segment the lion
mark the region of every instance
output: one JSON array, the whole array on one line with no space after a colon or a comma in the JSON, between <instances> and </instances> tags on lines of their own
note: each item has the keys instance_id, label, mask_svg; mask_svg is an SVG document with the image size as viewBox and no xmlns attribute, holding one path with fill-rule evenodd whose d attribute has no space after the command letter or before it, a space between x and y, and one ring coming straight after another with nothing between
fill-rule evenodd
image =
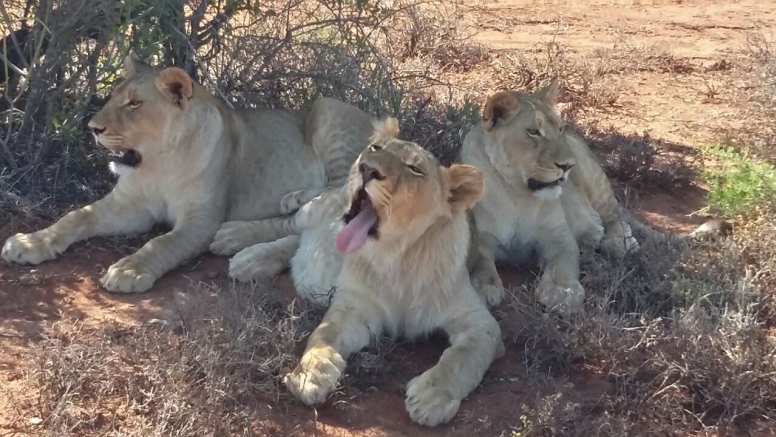
<instances>
[{"instance_id":1,"label":"lion","mask_svg":"<svg viewBox=\"0 0 776 437\"><path fill-rule=\"evenodd\" d=\"M144 63L132 53L125 60L123 82L114 89L109 100L88 124L97 142L111 151L110 169L119 176L115 187L107 196L90 205L70 212L50 227L30 234L18 234L5 241L1 254L6 261L22 264L36 264L55 258L74 243L94 236L143 233L159 221L171 225L171 231L148 241L141 249L110 266L99 282L110 292L144 293L165 273L209 249L218 253L234 253L253 244L249 237L236 241L214 238L222 223L279 218L333 186L343 185L351 165L372 133L372 118L359 109L333 99L319 98L308 110L296 111L253 109L230 110L179 68L171 67L159 70ZM287 254L286 266L298 245L298 236L291 235L276 244L280 251Z\"/></svg>"},{"instance_id":2,"label":"lion","mask_svg":"<svg viewBox=\"0 0 776 437\"><path fill-rule=\"evenodd\" d=\"M288 254L281 246L287 231L291 229L296 231L300 242L288 265L298 295L321 306L327 306L336 287L336 281L343 265L343 254L336 250L335 236L343 225L342 218L350 206L349 186L344 183L341 188L330 189L300 207L297 212L282 219L283 227L274 219L256 221L250 224L235 225L251 228L252 237L259 241L265 241L241 252L230 261L230 271L234 278L243 281L269 279L280 271L281 263L288 259ZM470 245L467 255L467 266L472 284L487 305L492 306L498 303L503 293L503 284L491 255L489 246L483 246L472 210L467 208L466 213L470 234ZM375 148L389 140L397 142L398 122L391 117L382 122L374 121L375 133L370 139L368 148ZM254 266L278 266L268 270ZM244 271L249 271L245 276L239 274Z\"/></svg>"},{"instance_id":3,"label":"lion","mask_svg":"<svg viewBox=\"0 0 776 437\"><path fill-rule=\"evenodd\" d=\"M490 363L505 353L499 326L470 282L469 271L476 258L473 224L467 212L479 199L483 190L483 175L476 167L458 164L443 168L434 156L414 143L399 140L397 119L387 118L376 127L371 143L353 164L348 181L341 191L327 193L329 212L340 216L330 223L322 223L312 232L302 232L315 236L302 243L293 267L305 266L323 272L315 277L325 277L328 265L338 266L334 282L336 289L324 319L311 335L299 365L283 379L289 390L307 405L322 403L334 389L345 367L348 356L368 345L372 336L385 334L415 339L442 328L449 335L450 345L436 365L408 383L405 406L414 422L430 426L450 421L459 408L461 401L479 384Z\"/></svg>"},{"instance_id":4,"label":"lion","mask_svg":"<svg viewBox=\"0 0 776 437\"><path fill-rule=\"evenodd\" d=\"M639 250L640 245L634 236L634 229L641 235L660 236L659 232L626 215L618 202L611 185L594 154L581 138L564 130L563 122L554 110L560 90L557 78L533 94L505 91L496 93L487 100L483 110L482 121L466 134L461 151L461 162L481 168L485 176L486 188L481 200L472 208L480 231L482 246L491 250L485 252L496 261L527 261L537 252L543 270L535 291L539 301L548 308L567 313L580 312L583 308L585 292L579 281L579 262L580 246L601 249L615 259L621 259L628 253ZM715 230L702 227L689 236L695 237Z\"/></svg>"}]
</instances>

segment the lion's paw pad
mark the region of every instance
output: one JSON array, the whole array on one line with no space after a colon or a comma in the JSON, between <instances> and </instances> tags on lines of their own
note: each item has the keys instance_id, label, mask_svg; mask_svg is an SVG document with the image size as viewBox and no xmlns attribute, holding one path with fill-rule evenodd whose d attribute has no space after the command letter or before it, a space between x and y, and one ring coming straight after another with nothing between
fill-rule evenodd
<instances>
[{"instance_id":1,"label":"lion's paw pad","mask_svg":"<svg viewBox=\"0 0 776 437\"><path fill-rule=\"evenodd\" d=\"M35 265L48 260L54 259L62 251L52 245L45 237L38 233L25 234L19 233L14 236L9 238L5 243L0 254L4 260L18 264L31 264Z\"/></svg>"},{"instance_id":2,"label":"lion's paw pad","mask_svg":"<svg viewBox=\"0 0 776 437\"><path fill-rule=\"evenodd\" d=\"M560 285L546 277L541 279L536 289L536 294L539 301L550 310L562 313L578 313L584 310L585 291L579 282L574 282L568 285Z\"/></svg>"},{"instance_id":3,"label":"lion's paw pad","mask_svg":"<svg viewBox=\"0 0 776 437\"><path fill-rule=\"evenodd\" d=\"M345 364L341 357L322 358L314 357L306 360L303 356L303 362L306 361L305 365L299 364L294 371L288 374L284 378L284 382L291 393L307 405L316 405L324 402L329 395L335 390L339 379L341 375L341 368L344 368Z\"/></svg>"},{"instance_id":4,"label":"lion's paw pad","mask_svg":"<svg viewBox=\"0 0 776 437\"><path fill-rule=\"evenodd\" d=\"M219 255L231 255L235 254L246 247L251 241L246 237L246 228L247 224L242 222L227 222L222 224L216 234L212 243L210 244L209 249L212 253Z\"/></svg>"},{"instance_id":5,"label":"lion's paw pad","mask_svg":"<svg viewBox=\"0 0 776 437\"><path fill-rule=\"evenodd\" d=\"M473 277L471 281L474 288L489 308L497 306L502 302L505 292L502 284L500 280L496 281L492 284L485 284L478 278Z\"/></svg>"},{"instance_id":6,"label":"lion's paw pad","mask_svg":"<svg viewBox=\"0 0 776 437\"><path fill-rule=\"evenodd\" d=\"M435 426L442 423L447 423L452 419L459 409L460 405L460 400L454 397L450 391L445 389L443 384L439 384L439 381L433 381L433 374L428 371L415 378L408 383L405 404L406 409L412 420L419 424L427 426Z\"/></svg>"},{"instance_id":7,"label":"lion's paw pad","mask_svg":"<svg viewBox=\"0 0 776 437\"><path fill-rule=\"evenodd\" d=\"M640 246L635 237L630 235L626 236L608 236L603 240L601 245L605 253L616 259L621 259L630 253L634 253L640 250Z\"/></svg>"},{"instance_id":8,"label":"lion's paw pad","mask_svg":"<svg viewBox=\"0 0 776 437\"><path fill-rule=\"evenodd\" d=\"M237 281L247 283L256 280L270 279L282 272L287 266L287 262L285 258L279 257L274 254L271 246L262 244L247 248L237 253L229 262L229 277Z\"/></svg>"},{"instance_id":9,"label":"lion's paw pad","mask_svg":"<svg viewBox=\"0 0 776 437\"><path fill-rule=\"evenodd\" d=\"M286 194L281 198L280 207L280 214L285 215L292 214L300 209L302 205L301 198L303 191L300 190Z\"/></svg>"},{"instance_id":10,"label":"lion's paw pad","mask_svg":"<svg viewBox=\"0 0 776 437\"><path fill-rule=\"evenodd\" d=\"M109 292L124 293L141 293L149 290L155 282L155 277L151 274L140 269L131 263L122 260L111 266L105 274L100 278L100 282Z\"/></svg>"}]
</instances>

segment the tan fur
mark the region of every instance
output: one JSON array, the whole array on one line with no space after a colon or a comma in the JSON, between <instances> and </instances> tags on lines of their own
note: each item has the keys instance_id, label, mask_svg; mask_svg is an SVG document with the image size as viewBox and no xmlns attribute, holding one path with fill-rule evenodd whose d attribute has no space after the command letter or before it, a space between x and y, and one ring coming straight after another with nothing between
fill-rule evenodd
<instances>
[{"instance_id":1,"label":"tan fur","mask_svg":"<svg viewBox=\"0 0 776 437\"><path fill-rule=\"evenodd\" d=\"M332 99L317 99L309 111L255 110L229 110L181 69L173 67L160 71L143 63L133 54L125 60L124 80L114 91L104 107L89 123L99 143L113 151L131 151L139 153L140 163L135 167L111 164L119 179L112 192L92 205L70 212L52 226L32 234L18 234L8 239L2 250L2 257L8 261L24 264L35 264L55 258L73 243L93 236L140 233L149 230L154 223L165 222L172 226L171 231L150 241L140 249L111 266L101 280L103 287L116 292L145 292L164 273L206 250L209 244L215 253L232 254L257 242L250 233L250 220L274 219L283 224L281 214L333 186L342 184L349 168L372 132L371 117L354 107ZM292 235L275 243L276 264L262 267L285 268L300 239ZM224 220L246 226L232 226L213 240Z\"/></svg>"},{"instance_id":2,"label":"tan fur","mask_svg":"<svg viewBox=\"0 0 776 437\"><path fill-rule=\"evenodd\" d=\"M343 201L334 203L331 212L340 216L333 221L342 221L343 205L347 210L363 184L364 165L376 170L382 178L368 181L365 188L378 216L377 232L364 245L341 260L341 270L334 280L337 289L323 322L312 334L299 364L284 380L289 390L308 405L320 403L335 389L349 355L368 345L372 337L384 333L396 337L401 335L413 339L441 328L449 334L451 345L443 354L437 365L409 382L405 405L412 419L418 423L431 426L449 421L458 410L460 403L477 385L492 361L504 352L499 327L470 283L466 263L471 244L467 210L479 199L483 188L481 172L472 166L458 165L447 168L440 166L434 157L415 144L392 138L396 131L381 125L372 139L373 144L363 152L352 168L348 183L338 195ZM317 255L332 256L333 235L342 225L324 223L316 227L320 236L307 240L314 248L305 249L304 232L301 253L313 256L305 260L311 268L318 262Z\"/></svg>"},{"instance_id":3,"label":"tan fur","mask_svg":"<svg viewBox=\"0 0 776 437\"><path fill-rule=\"evenodd\" d=\"M342 265L342 256L335 248L334 237L343 224L341 219L347 208L348 193L346 184L343 188L333 188L302 205L296 213L284 219L283 229L290 229L300 232L298 236L278 232L277 219L272 219L254 222L251 226L260 240L269 242L257 244L235 256L232 261L230 272L239 271L243 268L251 270L244 280L267 279L286 267L284 260L291 258L290 267L295 286L300 295L321 305L328 305L333 290ZM467 256L467 266L471 275L471 281L475 289L489 306L495 306L501 302L504 292L503 284L496 269L493 255L495 243L492 237L478 232L472 210L466 210L469 219L470 245ZM375 122L375 132L369 139L370 148L393 142L402 143L396 139L399 133L398 121L389 117L384 122ZM298 251L288 251L290 246L282 242L295 238L299 239ZM239 275L231 275L237 279L241 279ZM412 221L411 212L408 221Z\"/></svg>"},{"instance_id":4,"label":"tan fur","mask_svg":"<svg viewBox=\"0 0 776 437\"><path fill-rule=\"evenodd\" d=\"M665 234L653 230L623 212L604 172L593 153L581 138L563 131L563 123L554 110L560 90L558 80L554 81L532 95L506 91L494 94L484 106L482 122L466 135L461 154L462 162L481 168L485 175L486 189L482 199L474 208L483 247L491 245L491 255L498 260L522 262L532 257L534 250L538 253L543 272L536 288L537 298L547 307L564 312L575 312L583 309L584 291L579 282L579 246L600 247L613 258L619 259L640 247L633 235L631 226L642 235L665 238ZM535 190L531 188L532 184L559 181L557 186ZM700 229L690 236L701 235Z\"/></svg>"},{"instance_id":5,"label":"tan fur","mask_svg":"<svg viewBox=\"0 0 776 437\"><path fill-rule=\"evenodd\" d=\"M481 201L473 208L480 231L489 238L493 246L493 255L500 260L522 261L530 258L533 250L538 252L543 270L536 292L540 301L547 306L562 311L580 311L583 305L584 291L579 282L579 245L601 246L611 255L621 259L628 251L639 249L624 218L608 180L589 148L580 138L563 131L563 123L553 109L559 92L558 81L554 80L549 85L532 95L509 92L496 93L485 105L482 122L466 135L462 151L462 162L482 168L486 176L486 190ZM535 185L559 180L559 185L534 190Z\"/></svg>"}]
</instances>

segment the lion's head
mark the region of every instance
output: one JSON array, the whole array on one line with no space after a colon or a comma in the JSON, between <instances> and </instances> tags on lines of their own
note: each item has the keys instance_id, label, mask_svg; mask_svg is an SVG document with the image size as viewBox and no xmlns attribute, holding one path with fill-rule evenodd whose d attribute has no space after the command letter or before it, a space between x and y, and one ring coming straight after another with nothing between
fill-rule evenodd
<instances>
[{"instance_id":1,"label":"lion's head","mask_svg":"<svg viewBox=\"0 0 776 437\"><path fill-rule=\"evenodd\" d=\"M88 125L98 143L110 150L114 169L118 166L135 167L141 165L145 153L153 153L167 143L165 136L176 126L178 119L186 110L193 96L196 85L187 73L179 68L172 67L159 71L142 62L135 54L130 54L125 60L123 76L125 80L114 89L104 107L90 120Z\"/></svg>"},{"instance_id":2,"label":"lion's head","mask_svg":"<svg viewBox=\"0 0 776 437\"><path fill-rule=\"evenodd\" d=\"M415 240L425 233L430 227L463 213L478 201L484 189L483 175L479 169L466 165L453 165L448 168L441 166L436 158L417 144L398 139L398 121L392 117L376 124L375 132L370 141L371 145L364 150L352 166L347 186L350 206L343 218L346 226L337 234L336 244L341 252L348 254L371 242L382 247L399 245Z\"/></svg>"},{"instance_id":3,"label":"lion's head","mask_svg":"<svg viewBox=\"0 0 776 437\"><path fill-rule=\"evenodd\" d=\"M491 161L503 178L517 189L526 189L542 199L554 199L560 196L563 182L568 178L569 172L576 162L575 157L567 142L567 138L563 131L563 122L553 109L559 93L559 82L554 78L548 85L533 94L524 94L506 91L497 93L488 99L483 111L483 132L486 151Z\"/></svg>"}]
</instances>

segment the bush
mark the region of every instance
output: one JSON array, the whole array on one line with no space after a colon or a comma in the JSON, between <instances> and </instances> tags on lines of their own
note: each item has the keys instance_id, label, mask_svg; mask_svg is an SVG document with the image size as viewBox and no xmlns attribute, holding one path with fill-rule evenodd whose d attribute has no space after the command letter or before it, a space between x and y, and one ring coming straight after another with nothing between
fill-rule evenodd
<instances>
[{"instance_id":1,"label":"bush","mask_svg":"<svg viewBox=\"0 0 776 437\"><path fill-rule=\"evenodd\" d=\"M751 217L756 217L761 215L772 206L776 195L776 167L766 162L759 161L755 158L751 158L731 146L710 148L707 153L718 160L719 167L715 166L705 171L703 175L710 188L708 196L709 205L720 210L724 215L733 216L745 215Z\"/></svg>"}]
</instances>

